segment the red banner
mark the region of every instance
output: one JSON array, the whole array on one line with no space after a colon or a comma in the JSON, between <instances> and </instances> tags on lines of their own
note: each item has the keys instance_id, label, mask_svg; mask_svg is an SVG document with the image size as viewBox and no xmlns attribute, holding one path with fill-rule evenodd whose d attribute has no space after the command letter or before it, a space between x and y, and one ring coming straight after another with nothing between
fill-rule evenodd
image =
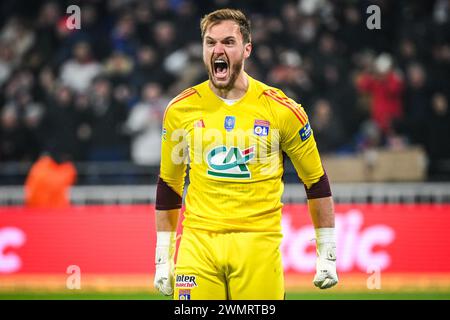
<instances>
[{"instance_id":1,"label":"red banner","mask_svg":"<svg viewBox=\"0 0 450 320\"><path fill-rule=\"evenodd\" d=\"M153 274L154 249L155 245L154 214L154 206L96 206L74 207L64 210L54 210L30 209L19 207L0 207L0 274L31 273L62 273L71 265L76 265L85 273L102 273L115 274L126 273ZM385 272L450 272L450 257L447 252L450 247L450 205L353 205L336 205L337 261L338 272L371 272L378 270ZM306 205L285 205L283 212L283 222L284 238L282 248L286 273L312 272L315 267L314 232Z\"/></svg>"},{"instance_id":2,"label":"red banner","mask_svg":"<svg viewBox=\"0 0 450 320\"><path fill-rule=\"evenodd\" d=\"M362 205L335 205L337 248L337 267L339 272L372 272L376 270L387 272L450 272L450 258L448 254L450 246L450 205ZM300 205L285 205L283 212L283 221L284 239L282 249L286 271L301 272L312 272L315 268L315 243L309 239L314 238L314 231L306 206Z\"/></svg>"}]
</instances>

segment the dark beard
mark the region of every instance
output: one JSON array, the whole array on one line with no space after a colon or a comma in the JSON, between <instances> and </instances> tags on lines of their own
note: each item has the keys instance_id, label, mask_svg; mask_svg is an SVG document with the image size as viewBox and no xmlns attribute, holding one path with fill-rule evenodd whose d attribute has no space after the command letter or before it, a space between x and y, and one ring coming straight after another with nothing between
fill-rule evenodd
<instances>
[{"instance_id":1,"label":"dark beard","mask_svg":"<svg viewBox=\"0 0 450 320\"><path fill-rule=\"evenodd\" d=\"M230 71L230 78L227 84L221 85L223 84L217 84L214 80L213 74L212 73L209 69L208 67L207 67L209 79L213 85L216 89L221 90L230 91L234 86L236 80L242 68L243 62L243 60L240 60L239 62L234 65Z\"/></svg>"}]
</instances>

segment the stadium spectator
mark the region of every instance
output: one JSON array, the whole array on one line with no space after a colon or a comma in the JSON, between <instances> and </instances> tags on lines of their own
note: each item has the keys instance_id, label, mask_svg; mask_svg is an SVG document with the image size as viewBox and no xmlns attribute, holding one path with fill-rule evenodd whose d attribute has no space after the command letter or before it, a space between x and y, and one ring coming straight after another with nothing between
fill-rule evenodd
<instances>
[{"instance_id":1,"label":"stadium spectator","mask_svg":"<svg viewBox=\"0 0 450 320\"><path fill-rule=\"evenodd\" d=\"M97 62L94 59L91 52L91 46L86 42L78 42L73 49L73 59L68 60L62 65L60 77L64 85L67 85L71 89L77 92L82 93L86 91L95 77L101 73L102 69L101 65Z\"/></svg>"},{"instance_id":2,"label":"stadium spectator","mask_svg":"<svg viewBox=\"0 0 450 320\"><path fill-rule=\"evenodd\" d=\"M6 102L14 102L18 95L19 91L26 92L31 92L35 85L35 79L33 73L29 69L23 68L18 68L13 72L11 77L4 87L3 93L3 97Z\"/></svg>"},{"instance_id":3,"label":"stadium spectator","mask_svg":"<svg viewBox=\"0 0 450 320\"><path fill-rule=\"evenodd\" d=\"M187 43L198 42L198 30L196 25L191 22L196 21L199 17L196 7L192 1L179 1L179 4L177 10L176 24L178 29L183 31L182 36L183 34L183 40Z\"/></svg>"},{"instance_id":4,"label":"stadium spectator","mask_svg":"<svg viewBox=\"0 0 450 320\"><path fill-rule=\"evenodd\" d=\"M126 125L127 130L132 137L131 150L131 157L134 162L143 165L159 165L160 159L160 153L154 151L160 149L161 143L161 126L164 110L169 100L167 97L163 96L161 86L157 83L147 83L142 90L142 99L132 109L127 120Z\"/></svg>"},{"instance_id":5,"label":"stadium spectator","mask_svg":"<svg viewBox=\"0 0 450 320\"><path fill-rule=\"evenodd\" d=\"M22 89L18 92L14 102L14 107L17 111L19 118L21 128L24 132L26 139L24 148L25 148L24 160L32 161L37 158L42 148L45 137L43 131L42 121L43 111L44 111L42 106L34 101L30 92Z\"/></svg>"},{"instance_id":6,"label":"stadium spectator","mask_svg":"<svg viewBox=\"0 0 450 320\"><path fill-rule=\"evenodd\" d=\"M38 75L37 84L35 88L36 95L36 99L46 104L48 103L58 83L55 74L50 66L44 66L41 70Z\"/></svg>"},{"instance_id":7,"label":"stadium spectator","mask_svg":"<svg viewBox=\"0 0 450 320\"><path fill-rule=\"evenodd\" d=\"M422 125L423 121L427 118L429 110L430 90L424 68L420 63L413 63L407 66L406 81L406 87L404 97L405 114L403 122L406 126L405 130L407 130L406 134L412 143L417 144L424 144L424 137Z\"/></svg>"},{"instance_id":8,"label":"stadium spectator","mask_svg":"<svg viewBox=\"0 0 450 320\"><path fill-rule=\"evenodd\" d=\"M23 160L26 150L26 135L25 131L21 128L18 117L17 112L13 106L7 106L2 108L1 117L0 135L1 139L0 146L0 157L1 161L12 161Z\"/></svg>"},{"instance_id":9,"label":"stadium spectator","mask_svg":"<svg viewBox=\"0 0 450 320\"><path fill-rule=\"evenodd\" d=\"M108 78L112 83L114 85L121 83L129 82L133 68L133 60L126 55L121 52L117 51L118 52L113 52L111 56L106 60L104 67L104 75L108 77Z\"/></svg>"},{"instance_id":10,"label":"stadium spectator","mask_svg":"<svg viewBox=\"0 0 450 320\"><path fill-rule=\"evenodd\" d=\"M431 80L432 84L432 87L442 91L447 90L450 86L450 76L449 78L450 70L450 40L447 40L447 42L433 44L431 51L432 59L428 63L429 67L428 74L433 75ZM450 39L450 33L447 37Z\"/></svg>"},{"instance_id":11,"label":"stadium spectator","mask_svg":"<svg viewBox=\"0 0 450 320\"><path fill-rule=\"evenodd\" d=\"M90 99L92 114L92 131L90 145L90 150L88 153L88 160L95 161L124 161L128 159L129 155L129 150L125 138L124 122L127 120L128 108L125 102L115 99L113 95L113 88L111 83L106 77L100 77L93 80L92 90L90 94Z\"/></svg>"},{"instance_id":12,"label":"stadium spectator","mask_svg":"<svg viewBox=\"0 0 450 320\"><path fill-rule=\"evenodd\" d=\"M27 28L21 20L16 17L11 17L3 28L0 33L0 41L6 42L11 49L13 54L13 64L18 65L21 61L25 53L30 49L33 44L35 40L35 36L33 32Z\"/></svg>"},{"instance_id":13,"label":"stadium spectator","mask_svg":"<svg viewBox=\"0 0 450 320\"><path fill-rule=\"evenodd\" d=\"M176 29L175 25L172 21L168 21L164 20L165 21L160 21L156 23L153 27L152 32L152 38L153 40L151 44L155 47L159 54L163 57L167 56L178 48Z\"/></svg>"},{"instance_id":14,"label":"stadium spectator","mask_svg":"<svg viewBox=\"0 0 450 320\"><path fill-rule=\"evenodd\" d=\"M13 58L14 60L14 55L13 51L8 42L0 40L0 86L2 86L4 82L8 79L12 72L14 65Z\"/></svg>"},{"instance_id":15,"label":"stadium spectator","mask_svg":"<svg viewBox=\"0 0 450 320\"><path fill-rule=\"evenodd\" d=\"M36 19L35 26L36 40L33 48L34 54L38 60L42 63L52 57L53 57L60 45L56 27L62 13L58 3L55 1L50 1L43 4Z\"/></svg>"},{"instance_id":16,"label":"stadium spectator","mask_svg":"<svg viewBox=\"0 0 450 320\"><path fill-rule=\"evenodd\" d=\"M70 35L71 41L79 41L83 40L89 42L92 46L92 51L95 52L95 57L101 61L107 58L113 50L111 42L109 38L104 36L110 32L109 26L111 25L103 23L105 18L104 11L105 13L104 2L99 2L95 3L85 2L87 3L80 5L81 21L80 21L82 28L75 32L71 31Z\"/></svg>"},{"instance_id":17,"label":"stadium spectator","mask_svg":"<svg viewBox=\"0 0 450 320\"><path fill-rule=\"evenodd\" d=\"M389 134L392 129L392 121L403 117L403 105L402 101L403 81L399 74L394 71L392 58L389 54L383 53L376 58L373 72L363 72L357 80L357 88L362 93L370 94L372 99L371 106L371 116L374 121L385 134Z\"/></svg>"},{"instance_id":18,"label":"stadium spectator","mask_svg":"<svg viewBox=\"0 0 450 320\"><path fill-rule=\"evenodd\" d=\"M302 64L302 58L298 53L292 50L280 51L279 60L280 58L280 64L272 68L268 76L269 82L284 88L287 94L289 94L294 98L292 99L301 97L302 104L309 105L311 95L312 93L313 85L311 76Z\"/></svg>"},{"instance_id":19,"label":"stadium spectator","mask_svg":"<svg viewBox=\"0 0 450 320\"><path fill-rule=\"evenodd\" d=\"M133 14L135 18L135 29L136 37L137 41L141 44L148 42L148 35L150 28L151 30L151 25L154 20L152 8L149 2L145 1L139 1L133 11ZM141 46L137 49L139 50Z\"/></svg>"},{"instance_id":20,"label":"stadium spectator","mask_svg":"<svg viewBox=\"0 0 450 320\"><path fill-rule=\"evenodd\" d=\"M325 154L337 151L343 144L344 139L343 134L344 131L340 120L339 115L335 114L329 101L324 99L320 99L313 105L312 113L310 118L311 126L314 130L314 134L316 138L319 151Z\"/></svg>"},{"instance_id":21,"label":"stadium spectator","mask_svg":"<svg viewBox=\"0 0 450 320\"><path fill-rule=\"evenodd\" d=\"M175 81L175 78L170 73L166 71L162 65L162 59L156 50L150 46L144 45L139 48L137 56L137 62L133 71L132 78L132 83L136 88L141 89L143 85L149 82L157 82L161 84L165 90L169 85Z\"/></svg>"},{"instance_id":22,"label":"stadium spectator","mask_svg":"<svg viewBox=\"0 0 450 320\"><path fill-rule=\"evenodd\" d=\"M30 170L25 183L25 205L34 208L64 208L70 206L70 202L69 191L71 186L75 183L77 175L76 169L64 154L52 153L54 154L45 154L38 159L33 165Z\"/></svg>"},{"instance_id":23,"label":"stadium spectator","mask_svg":"<svg viewBox=\"0 0 450 320\"><path fill-rule=\"evenodd\" d=\"M76 95L74 103L74 108L78 121L77 132L76 132L78 141L77 146L77 151L74 160L79 161L85 161L87 158L89 150L90 150L92 134L92 111L88 94L80 94Z\"/></svg>"},{"instance_id":24,"label":"stadium spectator","mask_svg":"<svg viewBox=\"0 0 450 320\"><path fill-rule=\"evenodd\" d=\"M337 34L345 51L348 53L352 53L357 52L364 48L370 40L364 36L364 31L361 25L363 22L361 13L356 6L352 5L347 5L343 8L342 17L342 23L341 28L337 30Z\"/></svg>"},{"instance_id":25,"label":"stadium spectator","mask_svg":"<svg viewBox=\"0 0 450 320\"><path fill-rule=\"evenodd\" d=\"M417 62L420 58L419 56L420 54L416 44L414 40L410 38L406 37L400 41L397 55L398 57L398 63L400 68L404 71L408 68L407 67L413 63L417 63Z\"/></svg>"},{"instance_id":26,"label":"stadium spectator","mask_svg":"<svg viewBox=\"0 0 450 320\"><path fill-rule=\"evenodd\" d=\"M59 85L56 89L53 95L48 102L48 107L44 117L45 143L44 150L53 150L58 153L65 154L71 157L71 159L79 160L78 147L79 142L77 136L79 120L73 106L74 95L68 86Z\"/></svg>"},{"instance_id":27,"label":"stadium spectator","mask_svg":"<svg viewBox=\"0 0 450 320\"><path fill-rule=\"evenodd\" d=\"M134 57L136 54L138 48L138 44L135 38L135 22L133 17L130 13L125 13L120 17L113 30L111 36L112 50L117 51L129 56Z\"/></svg>"},{"instance_id":28,"label":"stadium spectator","mask_svg":"<svg viewBox=\"0 0 450 320\"><path fill-rule=\"evenodd\" d=\"M204 79L204 74L201 47L197 42L193 42L167 56L164 62L164 69L171 73L176 80L168 89L170 93L179 92L190 86L194 82L198 79Z\"/></svg>"},{"instance_id":29,"label":"stadium spectator","mask_svg":"<svg viewBox=\"0 0 450 320\"><path fill-rule=\"evenodd\" d=\"M437 92L432 95L430 115L425 124L425 129L423 134L426 136L426 144L430 162L429 169L429 175L435 178L440 179L444 178L446 179L450 178L449 170L447 169L450 162L450 114L448 101L448 97L444 94L440 92Z\"/></svg>"}]
</instances>

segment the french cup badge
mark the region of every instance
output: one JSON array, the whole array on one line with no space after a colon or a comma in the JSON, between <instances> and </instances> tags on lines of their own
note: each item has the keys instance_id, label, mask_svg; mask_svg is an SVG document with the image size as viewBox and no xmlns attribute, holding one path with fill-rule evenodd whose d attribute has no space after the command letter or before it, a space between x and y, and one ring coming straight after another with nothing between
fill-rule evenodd
<instances>
[{"instance_id":1,"label":"french cup badge","mask_svg":"<svg viewBox=\"0 0 450 320\"><path fill-rule=\"evenodd\" d=\"M236 120L235 116L226 116L225 119L224 124L224 128L227 130L225 131L230 131L234 129Z\"/></svg>"}]
</instances>

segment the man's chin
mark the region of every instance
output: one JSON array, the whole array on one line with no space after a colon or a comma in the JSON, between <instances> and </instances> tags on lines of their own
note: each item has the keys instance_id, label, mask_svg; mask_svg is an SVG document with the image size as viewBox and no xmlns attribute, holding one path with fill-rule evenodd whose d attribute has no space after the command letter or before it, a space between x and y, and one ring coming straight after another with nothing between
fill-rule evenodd
<instances>
[{"instance_id":1,"label":"man's chin","mask_svg":"<svg viewBox=\"0 0 450 320\"><path fill-rule=\"evenodd\" d=\"M223 79L218 79L213 76L210 79L214 87L221 90L226 89L228 89L230 86L230 79L228 76L227 78L222 80Z\"/></svg>"}]
</instances>

